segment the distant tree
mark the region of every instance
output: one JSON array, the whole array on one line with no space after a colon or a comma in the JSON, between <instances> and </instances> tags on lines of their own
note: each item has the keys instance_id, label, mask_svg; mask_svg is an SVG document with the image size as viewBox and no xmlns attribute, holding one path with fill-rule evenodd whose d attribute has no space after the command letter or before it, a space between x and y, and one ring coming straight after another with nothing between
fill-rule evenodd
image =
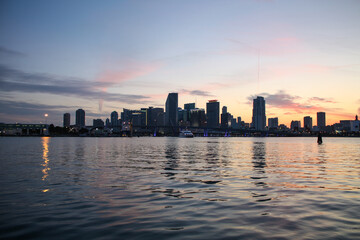
<instances>
[{"instance_id":1,"label":"distant tree","mask_svg":"<svg viewBox=\"0 0 360 240\"><path fill-rule=\"evenodd\" d=\"M84 134L89 132L88 129L85 128L81 128L79 131L80 134Z\"/></svg>"},{"instance_id":2,"label":"distant tree","mask_svg":"<svg viewBox=\"0 0 360 240\"><path fill-rule=\"evenodd\" d=\"M55 133L55 128L53 124L50 124L48 130L49 130L49 134L52 135Z\"/></svg>"}]
</instances>

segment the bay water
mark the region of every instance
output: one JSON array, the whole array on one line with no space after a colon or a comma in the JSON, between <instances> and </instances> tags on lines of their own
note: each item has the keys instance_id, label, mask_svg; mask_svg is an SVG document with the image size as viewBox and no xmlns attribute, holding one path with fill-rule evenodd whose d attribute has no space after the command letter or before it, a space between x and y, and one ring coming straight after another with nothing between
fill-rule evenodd
<instances>
[{"instance_id":1,"label":"bay water","mask_svg":"<svg viewBox=\"0 0 360 240\"><path fill-rule=\"evenodd\" d=\"M214 138L210 137L189 139L168 137L114 138L44 137L1 137L0 145L0 239L360 239L360 138L323 138L323 144L318 145L315 138Z\"/></svg>"}]
</instances>

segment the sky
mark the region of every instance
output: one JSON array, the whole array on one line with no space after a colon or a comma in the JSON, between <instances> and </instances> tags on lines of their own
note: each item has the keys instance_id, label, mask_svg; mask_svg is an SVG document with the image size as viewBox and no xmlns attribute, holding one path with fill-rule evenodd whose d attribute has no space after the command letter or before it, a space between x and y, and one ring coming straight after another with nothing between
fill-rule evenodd
<instances>
[{"instance_id":1,"label":"sky","mask_svg":"<svg viewBox=\"0 0 360 240\"><path fill-rule=\"evenodd\" d=\"M235 117L241 116L245 122L251 122L252 112L252 99L262 95L266 99L266 118L278 117L280 124L290 125L291 120L299 120L303 123L303 116L311 116L316 126L316 112L325 111L327 124L353 119L360 111L360 0L279 1L275 0L195 0L128 0L104 1L0 0L0 123L35 123L46 122L61 126L64 112L70 112L72 125L75 120L75 111L79 108L86 110L86 123L91 125L94 118L108 119L112 111L121 112L123 108L138 109L145 107L164 107L168 92L179 92L179 108L185 103L195 102L197 108L206 108L206 101L214 99L220 100L220 107L227 106L230 113Z\"/></svg>"}]
</instances>

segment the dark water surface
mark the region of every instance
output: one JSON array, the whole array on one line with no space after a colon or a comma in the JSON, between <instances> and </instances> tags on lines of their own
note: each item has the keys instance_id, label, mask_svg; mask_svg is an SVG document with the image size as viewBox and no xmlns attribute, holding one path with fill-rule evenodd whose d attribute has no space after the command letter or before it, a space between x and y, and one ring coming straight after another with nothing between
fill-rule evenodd
<instances>
[{"instance_id":1,"label":"dark water surface","mask_svg":"<svg viewBox=\"0 0 360 240\"><path fill-rule=\"evenodd\" d=\"M324 144L318 145L315 138L198 138L190 139L168 138L0 138L0 238L67 239L277 239L360 239L360 138L324 138Z\"/></svg>"}]
</instances>

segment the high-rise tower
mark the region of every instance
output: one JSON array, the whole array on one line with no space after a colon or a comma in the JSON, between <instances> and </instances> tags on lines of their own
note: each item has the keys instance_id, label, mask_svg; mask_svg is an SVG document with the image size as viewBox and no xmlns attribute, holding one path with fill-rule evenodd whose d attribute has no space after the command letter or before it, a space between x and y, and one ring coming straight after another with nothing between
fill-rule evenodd
<instances>
[{"instance_id":1,"label":"high-rise tower","mask_svg":"<svg viewBox=\"0 0 360 240\"><path fill-rule=\"evenodd\" d=\"M253 99L253 110L252 123L252 127L256 129L254 130L264 130L266 125L266 116L265 111L266 113L265 105L265 101L263 97L259 96L255 99Z\"/></svg>"},{"instance_id":2,"label":"high-rise tower","mask_svg":"<svg viewBox=\"0 0 360 240\"><path fill-rule=\"evenodd\" d=\"M64 113L63 118L63 127L70 127L70 113Z\"/></svg>"},{"instance_id":3,"label":"high-rise tower","mask_svg":"<svg viewBox=\"0 0 360 240\"><path fill-rule=\"evenodd\" d=\"M165 108L165 125L167 126L174 127L178 126L178 93L169 93L166 101Z\"/></svg>"},{"instance_id":4,"label":"high-rise tower","mask_svg":"<svg viewBox=\"0 0 360 240\"><path fill-rule=\"evenodd\" d=\"M321 128L321 127L325 127L326 125L326 121L325 112L317 112L317 126Z\"/></svg>"},{"instance_id":5,"label":"high-rise tower","mask_svg":"<svg viewBox=\"0 0 360 240\"><path fill-rule=\"evenodd\" d=\"M76 126L79 127L85 127L85 111L82 109L78 109L76 112Z\"/></svg>"},{"instance_id":6,"label":"high-rise tower","mask_svg":"<svg viewBox=\"0 0 360 240\"><path fill-rule=\"evenodd\" d=\"M206 105L207 124L207 127L210 128L217 128L219 127L219 123L220 103L216 100L209 100L209 101Z\"/></svg>"}]
</instances>

